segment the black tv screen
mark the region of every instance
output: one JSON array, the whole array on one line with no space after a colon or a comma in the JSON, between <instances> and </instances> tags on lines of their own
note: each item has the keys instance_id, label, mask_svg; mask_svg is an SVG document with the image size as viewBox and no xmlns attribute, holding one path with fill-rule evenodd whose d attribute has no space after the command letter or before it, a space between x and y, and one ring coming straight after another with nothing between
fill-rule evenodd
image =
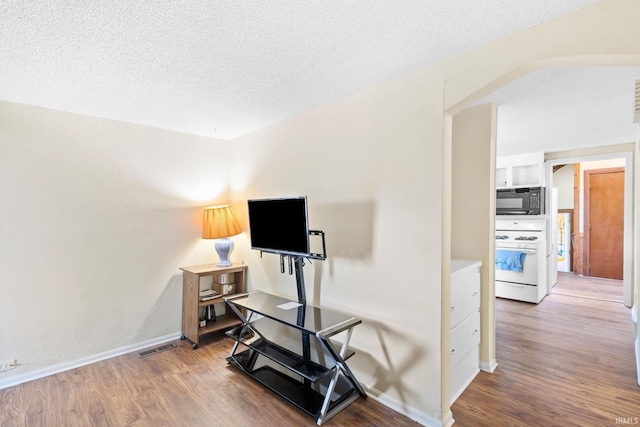
<instances>
[{"instance_id":1,"label":"black tv screen","mask_svg":"<svg viewBox=\"0 0 640 427\"><path fill-rule=\"evenodd\" d=\"M261 199L248 200L248 208L251 245L252 249L273 253L297 255L310 255L309 231L307 213L307 200L305 196L298 197Z\"/></svg>"}]
</instances>

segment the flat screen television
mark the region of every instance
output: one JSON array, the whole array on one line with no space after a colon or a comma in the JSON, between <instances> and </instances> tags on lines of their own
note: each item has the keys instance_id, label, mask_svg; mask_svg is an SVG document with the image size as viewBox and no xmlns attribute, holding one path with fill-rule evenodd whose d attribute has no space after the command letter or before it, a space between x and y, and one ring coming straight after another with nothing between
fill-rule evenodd
<instances>
[{"instance_id":1,"label":"flat screen television","mask_svg":"<svg viewBox=\"0 0 640 427\"><path fill-rule=\"evenodd\" d=\"M307 200L306 196L260 199L248 200L248 210L251 245L252 249L278 254L306 256L310 256L310 242L307 212Z\"/></svg>"}]
</instances>

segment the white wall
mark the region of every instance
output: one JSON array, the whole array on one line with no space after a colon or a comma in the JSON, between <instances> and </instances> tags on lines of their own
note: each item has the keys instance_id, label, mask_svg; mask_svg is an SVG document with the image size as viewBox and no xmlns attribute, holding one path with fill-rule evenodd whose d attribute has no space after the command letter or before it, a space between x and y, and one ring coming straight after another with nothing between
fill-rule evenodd
<instances>
[{"instance_id":1,"label":"white wall","mask_svg":"<svg viewBox=\"0 0 640 427\"><path fill-rule=\"evenodd\" d=\"M568 164L558 170L557 172L553 173L553 187L558 189L558 209L574 209L574 169L572 164Z\"/></svg>"},{"instance_id":2,"label":"white wall","mask_svg":"<svg viewBox=\"0 0 640 427\"><path fill-rule=\"evenodd\" d=\"M451 259L478 260L482 262L481 273L481 337L480 360L482 368L492 372L496 362L495 336L491 336L489 332L493 330L490 326L495 324L495 290L493 285L495 269L495 191L496 185L495 174L486 172L496 170L496 142L497 110L495 104L486 104L465 110L453 116L452 162L452 202Z\"/></svg>"},{"instance_id":3,"label":"white wall","mask_svg":"<svg viewBox=\"0 0 640 427\"><path fill-rule=\"evenodd\" d=\"M297 195L308 195L310 227L326 231L328 261L306 265L307 302L355 315L364 321L355 329L351 343L358 354L348 361L359 380L374 394L424 419L426 414L438 416L440 395L440 304L439 293L441 254L441 201L442 151L439 139L425 140L427 132L442 128L440 102L424 94L441 95L441 84L421 73L392 81L237 139L232 146L232 198L246 228L246 200L252 198ZM248 250L247 243L235 245L249 265L250 288L264 290L295 298L295 279L287 274L281 276L277 256L265 255L263 259Z\"/></svg>"},{"instance_id":4,"label":"white wall","mask_svg":"<svg viewBox=\"0 0 640 427\"><path fill-rule=\"evenodd\" d=\"M199 240L201 206L227 200L227 175L229 171L230 197L246 228L246 198L306 193L309 198L311 226L326 230L329 260L306 266L307 296L312 303L355 314L364 320L351 341L358 354L349 362L359 379L385 402L431 426L452 423L441 393L442 333L448 333L449 323L441 318L441 295L448 292L448 259L451 243L446 189L451 187L450 130L444 111L454 114L491 90L537 67L573 63L638 65L640 2L633 0L604 0L590 7L300 115L233 141L229 148L223 142L5 103L0 104L0 188L4 204L0 214L0 299L0 361L17 356L20 368L1 374L0 381L25 372L179 332L180 290L178 267L210 261L208 249ZM260 258L248 248L246 236L237 236L234 259L248 261L250 286L294 296L294 277L280 275L276 257Z\"/></svg>"},{"instance_id":5,"label":"white wall","mask_svg":"<svg viewBox=\"0 0 640 427\"><path fill-rule=\"evenodd\" d=\"M228 190L226 159L227 143L150 128L21 105L1 102L0 107L0 191L2 198L0 222L0 361L18 359L18 368L0 374L0 383L10 383L12 377L34 375L83 358L179 333L181 314L181 276L177 267L214 260L213 249L200 239L201 207L211 200L227 200Z\"/></svg>"}]
</instances>

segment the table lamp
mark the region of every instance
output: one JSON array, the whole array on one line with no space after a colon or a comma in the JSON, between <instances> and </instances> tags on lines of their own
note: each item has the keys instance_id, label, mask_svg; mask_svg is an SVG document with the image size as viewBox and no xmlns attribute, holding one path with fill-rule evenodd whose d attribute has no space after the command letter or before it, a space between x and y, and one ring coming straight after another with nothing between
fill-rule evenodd
<instances>
[{"instance_id":1,"label":"table lamp","mask_svg":"<svg viewBox=\"0 0 640 427\"><path fill-rule=\"evenodd\" d=\"M204 209L202 233L202 239L217 239L215 243L215 247L220 259L216 266L223 267L231 266L232 262L228 258L234 247L234 243L227 237L239 234L243 231L228 204L223 206L217 206L207 207Z\"/></svg>"}]
</instances>

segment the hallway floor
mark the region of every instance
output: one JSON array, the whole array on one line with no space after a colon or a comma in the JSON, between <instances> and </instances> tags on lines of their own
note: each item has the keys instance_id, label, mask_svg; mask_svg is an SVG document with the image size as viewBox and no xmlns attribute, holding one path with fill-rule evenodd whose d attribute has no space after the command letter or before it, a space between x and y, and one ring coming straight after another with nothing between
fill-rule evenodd
<instances>
[{"instance_id":1,"label":"hallway floor","mask_svg":"<svg viewBox=\"0 0 640 427\"><path fill-rule=\"evenodd\" d=\"M604 298L617 298L613 293L605 294L596 290L587 291L587 285L578 288L586 296L578 297L555 292L545 297L539 305L499 298L496 299L496 347L498 368L491 374L481 371L452 407L456 427L488 427L499 426L522 427L540 426L553 427L615 426L637 420L640 415L640 389L636 372L633 325L629 309L622 304ZM575 283L583 280L574 279L565 281Z\"/></svg>"},{"instance_id":2,"label":"hallway floor","mask_svg":"<svg viewBox=\"0 0 640 427\"><path fill-rule=\"evenodd\" d=\"M587 276L582 276L568 272L558 272L558 283L552 288L552 293L562 295L603 300L608 301L623 302L623 284L622 280Z\"/></svg>"}]
</instances>

